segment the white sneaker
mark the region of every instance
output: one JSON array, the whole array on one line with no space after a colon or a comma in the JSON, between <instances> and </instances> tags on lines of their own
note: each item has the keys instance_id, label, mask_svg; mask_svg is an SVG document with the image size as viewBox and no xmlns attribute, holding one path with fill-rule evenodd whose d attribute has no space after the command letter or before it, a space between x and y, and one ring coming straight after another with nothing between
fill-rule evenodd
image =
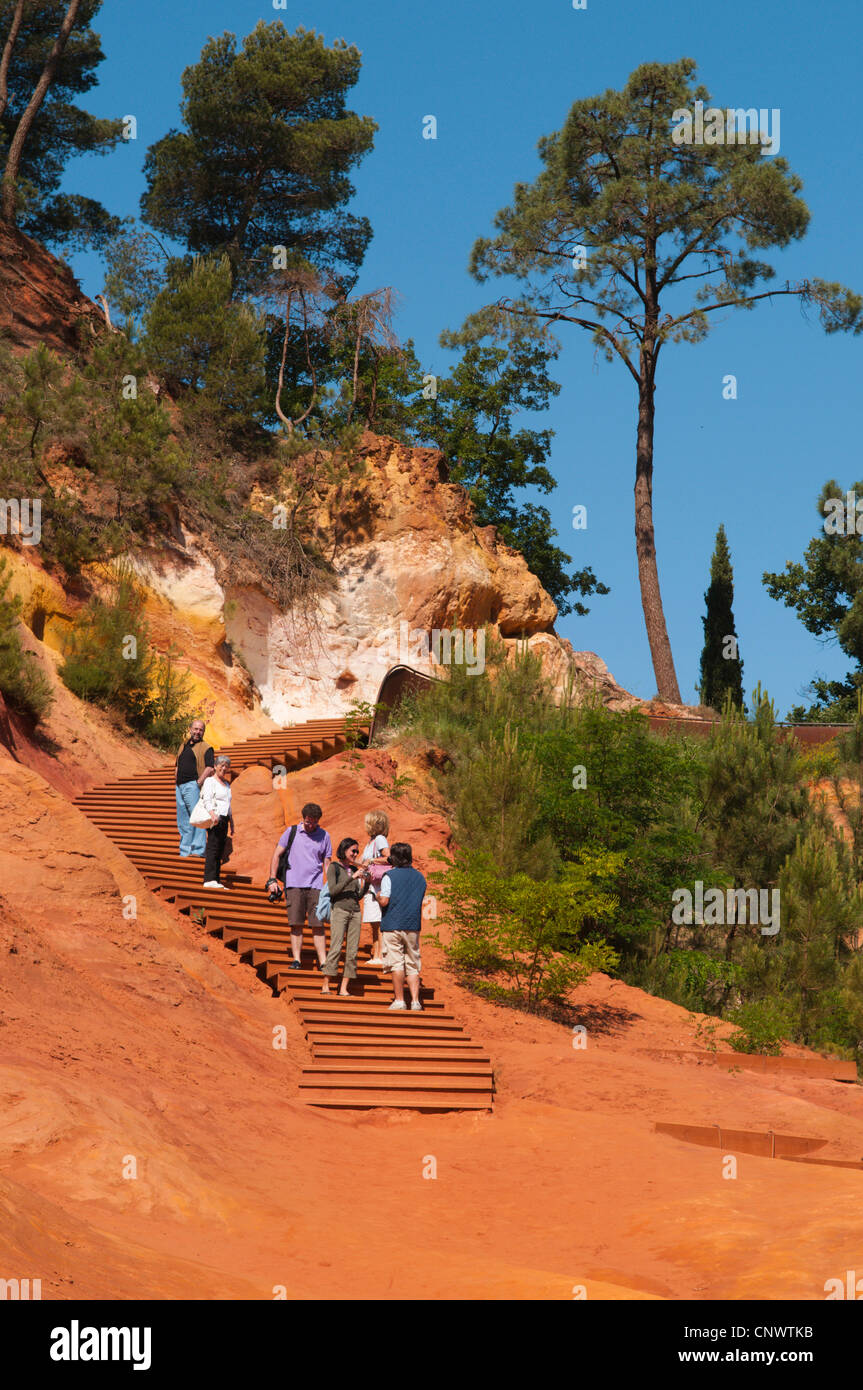
<instances>
[{"instance_id":1,"label":"white sneaker","mask_svg":"<svg viewBox=\"0 0 863 1390\"><path fill-rule=\"evenodd\" d=\"M228 892L226 886L215 880L205 881L203 885L204 888L214 889L221 889Z\"/></svg>"},{"instance_id":2,"label":"white sneaker","mask_svg":"<svg viewBox=\"0 0 863 1390\"><path fill-rule=\"evenodd\" d=\"M404 1001L394 1000L388 1007L390 1011L404 1011L407 1007Z\"/></svg>"},{"instance_id":3,"label":"white sneaker","mask_svg":"<svg viewBox=\"0 0 863 1390\"><path fill-rule=\"evenodd\" d=\"M410 1009L412 1011L424 1011L421 1002L418 1000L411 1002Z\"/></svg>"}]
</instances>

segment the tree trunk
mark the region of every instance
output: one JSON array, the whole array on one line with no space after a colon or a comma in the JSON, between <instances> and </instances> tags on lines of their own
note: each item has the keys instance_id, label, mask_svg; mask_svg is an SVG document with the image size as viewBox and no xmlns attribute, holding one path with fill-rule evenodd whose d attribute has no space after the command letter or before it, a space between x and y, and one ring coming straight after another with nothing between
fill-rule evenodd
<instances>
[{"instance_id":1,"label":"tree trunk","mask_svg":"<svg viewBox=\"0 0 863 1390\"><path fill-rule=\"evenodd\" d=\"M659 697L665 702L679 704L681 699L663 610L656 557L652 505L653 448L654 434L654 401L653 358L649 346L643 345L641 356L635 492L635 529L640 588L645 622Z\"/></svg>"},{"instance_id":2,"label":"tree trunk","mask_svg":"<svg viewBox=\"0 0 863 1390\"><path fill-rule=\"evenodd\" d=\"M61 27L30 100L21 116L10 145L2 183L2 196L0 200L0 220L14 225L17 179L24 145L52 80L69 36L75 24L81 0L70 0Z\"/></svg>"},{"instance_id":3,"label":"tree trunk","mask_svg":"<svg viewBox=\"0 0 863 1390\"><path fill-rule=\"evenodd\" d=\"M8 76L12 53L20 28L23 16L24 0L17 0L16 8L13 17L12 23L0 62L0 117L4 115L8 99Z\"/></svg>"}]
</instances>

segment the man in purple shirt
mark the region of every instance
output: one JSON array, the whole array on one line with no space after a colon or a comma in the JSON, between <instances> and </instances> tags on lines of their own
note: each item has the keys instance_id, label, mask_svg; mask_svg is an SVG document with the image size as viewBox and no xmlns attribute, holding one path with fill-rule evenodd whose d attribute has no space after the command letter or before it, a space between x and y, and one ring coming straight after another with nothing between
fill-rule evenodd
<instances>
[{"instance_id":1,"label":"man in purple shirt","mask_svg":"<svg viewBox=\"0 0 863 1390\"><path fill-rule=\"evenodd\" d=\"M289 969L300 970L303 931L307 918L312 929L314 945L320 969L326 962L325 923L319 921L315 913L319 894L326 880L326 871L333 853L329 834L320 827L321 807L313 802L302 807L302 820L295 826L288 827L280 837L271 859L270 880L276 878L281 851L287 851L284 884L287 913L290 926L293 959Z\"/></svg>"}]
</instances>

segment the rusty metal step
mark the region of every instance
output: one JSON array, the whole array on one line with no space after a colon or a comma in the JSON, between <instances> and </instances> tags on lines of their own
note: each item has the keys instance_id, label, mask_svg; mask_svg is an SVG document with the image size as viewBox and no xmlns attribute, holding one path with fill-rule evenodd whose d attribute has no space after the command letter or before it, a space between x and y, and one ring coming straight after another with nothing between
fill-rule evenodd
<instances>
[{"instance_id":1,"label":"rusty metal step","mask_svg":"<svg viewBox=\"0 0 863 1390\"><path fill-rule=\"evenodd\" d=\"M493 1106L493 1096L491 1092L472 1094L461 1091L421 1091L405 1092L358 1088L348 1091L309 1088L303 1091L303 1098L308 1104L331 1108L404 1108L434 1111L453 1110L491 1110Z\"/></svg>"}]
</instances>

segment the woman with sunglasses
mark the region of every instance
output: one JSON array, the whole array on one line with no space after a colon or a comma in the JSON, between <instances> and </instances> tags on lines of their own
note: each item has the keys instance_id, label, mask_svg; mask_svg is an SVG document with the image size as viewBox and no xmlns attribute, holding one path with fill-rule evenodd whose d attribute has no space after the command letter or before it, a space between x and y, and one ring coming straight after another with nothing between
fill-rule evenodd
<instances>
[{"instance_id":1,"label":"woman with sunglasses","mask_svg":"<svg viewBox=\"0 0 863 1390\"><path fill-rule=\"evenodd\" d=\"M348 982L357 976L357 957L361 928L361 913L360 900L367 890L369 883L368 871L358 863L359 846L355 839L348 837L339 842L335 858L327 868L327 884L331 901L330 946L323 969L322 995L330 994L330 980L336 977L342 945L346 938L344 971L338 993L340 997L348 997Z\"/></svg>"}]
</instances>

